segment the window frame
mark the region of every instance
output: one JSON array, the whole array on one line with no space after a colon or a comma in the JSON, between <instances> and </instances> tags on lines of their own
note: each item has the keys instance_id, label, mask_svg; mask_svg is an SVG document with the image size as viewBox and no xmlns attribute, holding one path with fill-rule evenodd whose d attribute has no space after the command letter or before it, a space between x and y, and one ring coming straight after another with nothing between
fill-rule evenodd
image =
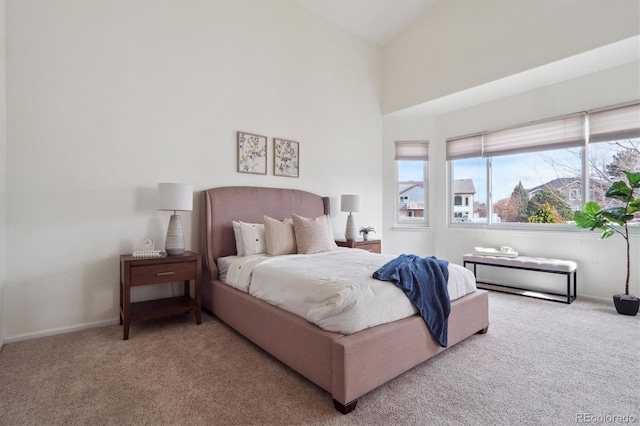
<instances>
[{"instance_id":1,"label":"window frame","mask_svg":"<svg viewBox=\"0 0 640 426\"><path fill-rule=\"evenodd\" d=\"M573 223L547 224L520 222L493 222L494 204L492 189L492 162L493 156L485 156L482 147L478 149L469 144L461 148L463 155L459 158L446 160L447 180L447 226L453 228L480 228L508 229L534 231L578 232L585 231L577 227ZM486 183L487 221L471 223L467 222L455 222L453 216L455 204L453 190L453 183L455 179L454 160L465 158L484 158L486 165ZM589 165L590 145L594 143L611 143L617 139L590 141L590 136L593 132L589 122L590 115L629 107L636 108L640 105L640 100L591 110L586 112L535 121L530 123L507 127L503 129L519 128L573 116L584 113L584 138L579 147L581 154L581 186L582 206L589 200L590 190L589 186L590 172ZM468 139L482 142L484 137L489 131L446 139L447 144L450 140ZM634 226L629 229L631 234L640 234L640 226ZM541 152L545 149L531 152Z\"/></svg>"},{"instance_id":2,"label":"window frame","mask_svg":"<svg viewBox=\"0 0 640 426\"><path fill-rule=\"evenodd\" d=\"M395 200L394 204L395 208L394 219L395 224L394 227L401 228L427 228L429 225L430 212L429 214L429 183L430 179L429 172L430 172L428 155L429 145L429 140L422 140L420 141L396 141L396 158L394 158L395 172ZM405 184L422 184L424 192L424 200L423 217L419 219L413 217L409 220L400 218L400 207L402 203L400 200L400 183ZM400 181L400 168L399 161L421 161L423 168L423 181ZM406 158L398 159L398 144L426 144L426 159L414 159Z\"/></svg>"}]
</instances>

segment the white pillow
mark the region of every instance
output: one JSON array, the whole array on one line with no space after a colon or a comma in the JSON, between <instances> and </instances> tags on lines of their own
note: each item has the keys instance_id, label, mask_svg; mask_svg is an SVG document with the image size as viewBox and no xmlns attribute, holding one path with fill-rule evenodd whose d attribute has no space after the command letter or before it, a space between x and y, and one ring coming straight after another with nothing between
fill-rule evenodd
<instances>
[{"instance_id":1,"label":"white pillow","mask_svg":"<svg viewBox=\"0 0 640 426\"><path fill-rule=\"evenodd\" d=\"M297 248L293 223L292 219L286 219L282 222L267 216L264 216L264 223L266 242L266 253L271 256L278 255L293 254L297 253Z\"/></svg>"},{"instance_id":2,"label":"white pillow","mask_svg":"<svg viewBox=\"0 0 640 426\"><path fill-rule=\"evenodd\" d=\"M314 218L306 218L292 214L298 253L307 254L330 251L336 249L336 244L333 239L330 218L326 215Z\"/></svg>"},{"instance_id":3,"label":"white pillow","mask_svg":"<svg viewBox=\"0 0 640 426\"><path fill-rule=\"evenodd\" d=\"M244 256L256 254L266 253L265 229L264 224L260 224L240 222L244 251Z\"/></svg>"},{"instance_id":4,"label":"white pillow","mask_svg":"<svg viewBox=\"0 0 640 426\"><path fill-rule=\"evenodd\" d=\"M327 223L329 234L329 238L334 249L338 247L338 246L335 240L333 232L331 219L329 215L325 215L326 221L327 219Z\"/></svg>"},{"instance_id":5,"label":"white pillow","mask_svg":"<svg viewBox=\"0 0 640 426\"><path fill-rule=\"evenodd\" d=\"M240 222L236 221L232 221L233 227L236 245L237 255L240 256L244 256L244 247L241 229L240 224Z\"/></svg>"}]
</instances>

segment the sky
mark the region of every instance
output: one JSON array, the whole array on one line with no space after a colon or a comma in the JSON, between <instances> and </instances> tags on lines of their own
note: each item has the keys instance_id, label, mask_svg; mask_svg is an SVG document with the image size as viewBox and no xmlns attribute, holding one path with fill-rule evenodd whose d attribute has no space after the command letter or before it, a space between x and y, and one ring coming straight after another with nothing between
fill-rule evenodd
<instances>
[{"instance_id":1,"label":"sky","mask_svg":"<svg viewBox=\"0 0 640 426\"><path fill-rule=\"evenodd\" d=\"M492 157L492 177L493 201L496 202L510 196L516 186L521 182L525 189L530 189L548 182L559 177L579 177L581 168L580 163L579 151L573 150L563 150L549 151L542 153L530 153ZM486 159L457 160L454 165L454 179L473 179L476 190L476 201L486 202ZM561 163L562 167L556 164Z\"/></svg>"},{"instance_id":2,"label":"sky","mask_svg":"<svg viewBox=\"0 0 640 426\"><path fill-rule=\"evenodd\" d=\"M581 148L575 148L492 157L492 171L493 202L509 197L518 183L521 182L526 190L548 182L559 177L579 177L581 173ZM454 172L454 179L472 179L476 190L476 201L485 202L487 193L486 158L474 158L455 161L453 166ZM423 169L422 162L414 161L399 161L399 181L423 181ZM601 164L611 163L614 153L622 149L612 144L606 143L590 144L590 157L592 161L596 160ZM636 148L640 150L640 140L631 141Z\"/></svg>"},{"instance_id":3,"label":"sky","mask_svg":"<svg viewBox=\"0 0 640 426\"><path fill-rule=\"evenodd\" d=\"M559 171L555 170L552 164L553 159L567 163L573 162L573 168L579 172L580 168L580 159L562 152L557 151L551 157L547 151L546 155L538 154L520 154L493 158L493 180L494 201L509 197L520 180L525 188L529 189L552 180L561 175ZM476 201L486 202L486 159L482 158L455 161L454 167L455 179L472 179L476 190ZM399 161L399 181L423 181L423 167L421 162L413 161Z\"/></svg>"}]
</instances>

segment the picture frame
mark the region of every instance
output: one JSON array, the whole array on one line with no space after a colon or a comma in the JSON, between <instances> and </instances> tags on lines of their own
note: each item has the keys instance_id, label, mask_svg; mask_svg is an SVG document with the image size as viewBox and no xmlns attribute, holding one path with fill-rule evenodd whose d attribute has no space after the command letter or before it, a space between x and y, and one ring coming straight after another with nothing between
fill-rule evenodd
<instances>
[{"instance_id":1,"label":"picture frame","mask_svg":"<svg viewBox=\"0 0 640 426\"><path fill-rule=\"evenodd\" d=\"M274 175L279 176L292 177L299 178L299 142L295 141L277 138L273 138L274 148Z\"/></svg>"},{"instance_id":2,"label":"picture frame","mask_svg":"<svg viewBox=\"0 0 640 426\"><path fill-rule=\"evenodd\" d=\"M238 154L237 171L240 173L258 174L267 175L267 137L262 135L253 134L247 132L237 131L237 150Z\"/></svg>"}]
</instances>

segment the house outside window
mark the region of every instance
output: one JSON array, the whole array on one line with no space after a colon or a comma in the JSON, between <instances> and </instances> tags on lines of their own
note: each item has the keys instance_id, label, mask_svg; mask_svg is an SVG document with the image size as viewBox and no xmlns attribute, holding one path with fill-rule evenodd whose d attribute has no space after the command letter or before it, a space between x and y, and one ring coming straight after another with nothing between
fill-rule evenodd
<instances>
[{"instance_id":1,"label":"house outside window","mask_svg":"<svg viewBox=\"0 0 640 426\"><path fill-rule=\"evenodd\" d=\"M454 194L453 222L468 222L469 220L474 218L474 212L472 208L473 204L472 201L476 191L472 179L458 179L454 181L454 186L453 190ZM464 206L462 201L464 197Z\"/></svg>"},{"instance_id":2,"label":"house outside window","mask_svg":"<svg viewBox=\"0 0 640 426\"><path fill-rule=\"evenodd\" d=\"M581 192L579 188L571 188L569 192L569 200L573 201L582 199L581 198Z\"/></svg>"},{"instance_id":3,"label":"house outside window","mask_svg":"<svg viewBox=\"0 0 640 426\"><path fill-rule=\"evenodd\" d=\"M513 127L447 139L447 157L450 174L450 223L478 222L492 224L514 223L519 224L573 224L573 213L582 207L586 201L593 200L610 207L616 205L617 201L604 198L604 193L613 181L626 179L622 170L640 171L640 102L632 103L564 116ZM469 179L477 190L468 217L463 213L460 218L460 198L465 196L459 188L461 182ZM640 215L636 214L635 224L640 224Z\"/></svg>"},{"instance_id":4,"label":"house outside window","mask_svg":"<svg viewBox=\"0 0 640 426\"><path fill-rule=\"evenodd\" d=\"M397 141L395 145L395 151L397 194L396 223L400 225L415 225L424 226L428 225L428 210L427 206L428 184L428 141Z\"/></svg>"}]
</instances>

